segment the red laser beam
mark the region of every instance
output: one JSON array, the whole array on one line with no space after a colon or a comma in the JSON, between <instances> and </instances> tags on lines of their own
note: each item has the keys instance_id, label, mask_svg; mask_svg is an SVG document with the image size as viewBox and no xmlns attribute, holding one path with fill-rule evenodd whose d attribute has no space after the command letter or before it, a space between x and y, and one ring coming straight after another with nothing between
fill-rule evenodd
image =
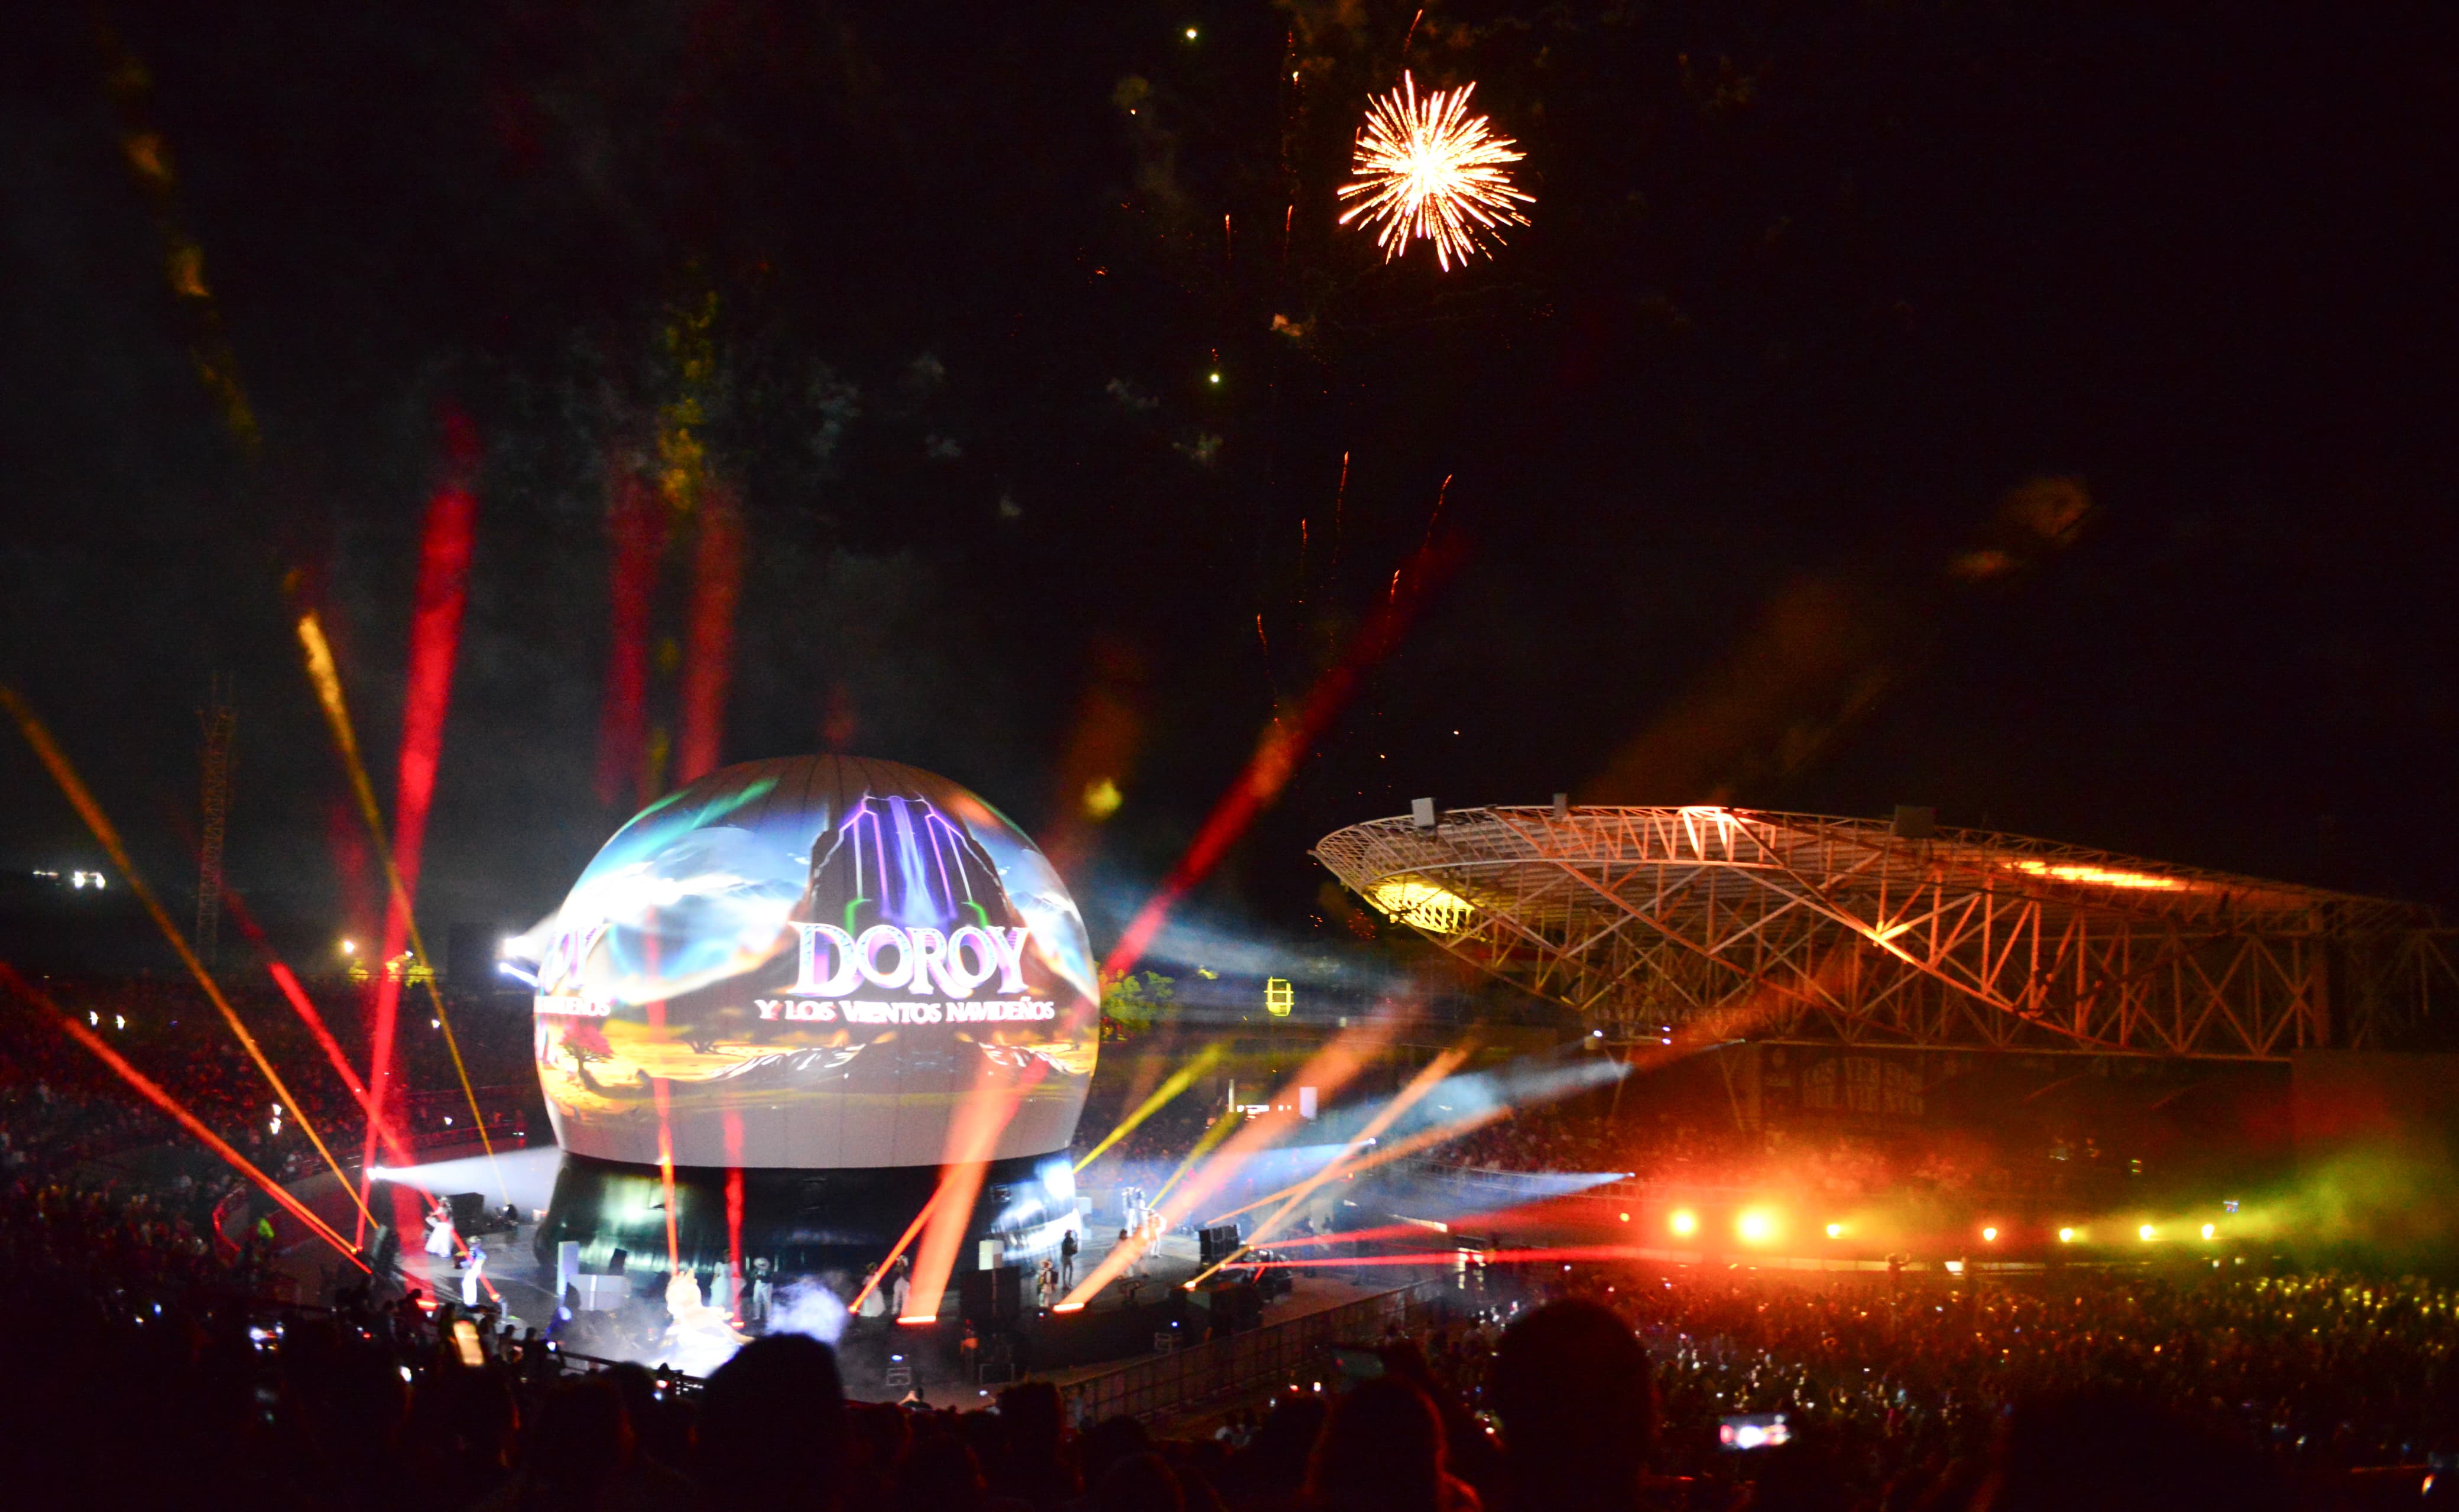
<instances>
[{"instance_id":1,"label":"red laser beam","mask_svg":"<svg viewBox=\"0 0 2459 1512\"><path fill-rule=\"evenodd\" d=\"M704 489L700 513L693 592L687 619L687 651L680 694L681 734L676 755L675 783L680 787L718 768L726 702L731 682L735 619L743 563L743 531L739 510L729 489L713 484Z\"/></svg>"},{"instance_id":2,"label":"red laser beam","mask_svg":"<svg viewBox=\"0 0 2459 1512\"><path fill-rule=\"evenodd\" d=\"M279 1099L347 1191L347 1178L300 1101L291 1092L280 1075L134 864L116 830L84 784L46 726L13 688L0 682L0 706L13 719L33 752L119 871L125 882ZM370 1221L362 1192L358 1202L361 1224Z\"/></svg>"},{"instance_id":3,"label":"red laser beam","mask_svg":"<svg viewBox=\"0 0 2459 1512\"><path fill-rule=\"evenodd\" d=\"M1390 600L1355 635L1342 660L1319 678L1292 724L1268 728L1245 769L1218 802L1179 862L1132 920L1102 967L1104 977L1133 967L1161 930L1175 903L1208 875L1263 809L1275 801L1298 766L1360 688L1367 674L1393 652L1433 588L1456 566L1461 553L1455 538L1421 548L1398 573Z\"/></svg>"},{"instance_id":4,"label":"red laser beam","mask_svg":"<svg viewBox=\"0 0 2459 1512\"><path fill-rule=\"evenodd\" d=\"M596 788L599 803L610 808L630 794L644 801L652 795L638 790L642 781L642 745L645 738L651 613L664 539L663 513L641 479L627 474L618 481L608 521L611 554L609 577L609 650L601 700Z\"/></svg>"},{"instance_id":5,"label":"red laser beam","mask_svg":"<svg viewBox=\"0 0 2459 1512\"><path fill-rule=\"evenodd\" d=\"M444 415L446 476L431 499L422 539L411 622L410 655L399 756L391 858L398 888L389 895L375 972L375 1008L368 1077L370 1120L365 1142L361 1186L362 1204L368 1185L364 1167L376 1164L380 1124L391 1096L399 999L408 973L392 968L407 945L421 866L425 832L439 766L474 536L475 497L471 487L479 456L475 431L457 409L448 408ZM484 1124L473 1102L473 1115L484 1134Z\"/></svg>"},{"instance_id":6,"label":"red laser beam","mask_svg":"<svg viewBox=\"0 0 2459 1512\"><path fill-rule=\"evenodd\" d=\"M179 1123L212 1151L289 1211L312 1234L326 1241L365 1272L369 1269L337 1232L215 1133L168 1092L127 1061L88 1027L58 1007L52 998L5 961L0 961L0 983L56 1019L61 1028L147 1100Z\"/></svg>"},{"instance_id":7,"label":"red laser beam","mask_svg":"<svg viewBox=\"0 0 2459 1512\"><path fill-rule=\"evenodd\" d=\"M1485 1252L1460 1250L1421 1251L1389 1255L1320 1257L1253 1262L1256 1269L1299 1269L1327 1267L1454 1265L1466 1261L1488 1265L1543 1263L1616 1262L1697 1263L1697 1251L1652 1250L1628 1246L1591 1246L1586 1247L1537 1248Z\"/></svg>"},{"instance_id":8,"label":"red laser beam","mask_svg":"<svg viewBox=\"0 0 2459 1512\"><path fill-rule=\"evenodd\" d=\"M225 912L256 951L277 987L308 1030L348 1091L371 1120L377 1117L368 1089L348 1060L346 1053L294 972L281 959L240 894L226 888L222 895ZM393 1162L407 1165L407 1156L395 1131L388 1124L383 1129L383 1143Z\"/></svg>"}]
</instances>

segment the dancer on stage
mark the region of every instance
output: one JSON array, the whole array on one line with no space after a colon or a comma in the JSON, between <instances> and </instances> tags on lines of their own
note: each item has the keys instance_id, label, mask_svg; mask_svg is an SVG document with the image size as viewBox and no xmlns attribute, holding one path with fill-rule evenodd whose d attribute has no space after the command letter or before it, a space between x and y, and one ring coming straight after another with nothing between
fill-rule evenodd
<instances>
[{"instance_id":1,"label":"dancer on stage","mask_svg":"<svg viewBox=\"0 0 2459 1512\"><path fill-rule=\"evenodd\" d=\"M754 1259L747 1301L742 1312L745 1326L766 1331L774 1304L774 1285L770 1263L767 1258Z\"/></svg>"},{"instance_id":2,"label":"dancer on stage","mask_svg":"<svg viewBox=\"0 0 2459 1512\"><path fill-rule=\"evenodd\" d=\"M455 1251L456 1238L451 1205L446 1199L438 1197L427 1216L428 1230L424 1248L429 1256L449 1260Z\"/></svg>"},{"instance_id":3,"label":"dancer on stage","mask_svg":"<svg viewBox=\"0 0 2459 1512\"><path fill-rule=\"evenodd\" d=\"M474 1238L469 1243L461 1287L461 1302L466 1309L475 1310L484 1298L482 1277L487 1256L481 1243Z\"/></svg>"}]
</instances>

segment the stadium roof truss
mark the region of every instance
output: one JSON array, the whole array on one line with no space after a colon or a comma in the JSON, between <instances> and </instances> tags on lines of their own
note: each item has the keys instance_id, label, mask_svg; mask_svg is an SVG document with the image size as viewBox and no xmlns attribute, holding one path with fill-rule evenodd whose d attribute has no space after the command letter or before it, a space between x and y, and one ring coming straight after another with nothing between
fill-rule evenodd
<instances>
[{"instance_id":1,"label":"stadium roof truss","mask_svg":"<svg viewBox=\"0 0 2459 1512\"><path fill-rule=\"evenodd\" d=\"M2013 836L1950 829L1907 838L1887 822L1707 807L1675 808L1493 808L1446 811L1430 830L1405 817L1364 822L1325 837L1313 853L1369 904L1488 973L1579 1010L1614 1039L1811 1039L1853 1043L2280 1060L2301 1049L2378 1047L2459 985L2447 929L2418 906L2204 872Z\"/></svg>"}]
</instances>

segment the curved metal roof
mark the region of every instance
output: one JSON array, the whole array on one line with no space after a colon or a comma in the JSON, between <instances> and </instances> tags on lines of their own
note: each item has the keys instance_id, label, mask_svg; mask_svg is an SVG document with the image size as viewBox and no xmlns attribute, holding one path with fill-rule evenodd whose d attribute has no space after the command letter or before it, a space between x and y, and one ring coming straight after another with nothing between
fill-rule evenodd
<instances>
[{"instance_id":1,"label":"curved metal roof","mask_svg":"<svg viewBox=\"0 0 2459 1512\"><path fill-rule=\"evenodd\" d=\"M1694 1022L1755 1002L1745 1032L1814 1033L1917 1043L1971 1043L2270 1058L2319 1045L2371 1042L2385 1018L2406 1018L2452 979L2434 914L2415 905L2217 872L2013 835L1948 829L1913 838L1882 821L1713 807L1568 808L1499 807L1447 811L1428 830L1402 816L1353 825L1319 841L1313 853L1369 904L1495 974L1611 1021Z\"/></svg>"}]
</instances>

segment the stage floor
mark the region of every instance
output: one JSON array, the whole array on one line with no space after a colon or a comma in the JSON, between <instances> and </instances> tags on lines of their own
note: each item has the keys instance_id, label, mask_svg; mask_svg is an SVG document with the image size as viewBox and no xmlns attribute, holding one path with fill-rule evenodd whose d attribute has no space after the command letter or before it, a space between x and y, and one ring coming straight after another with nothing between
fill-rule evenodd
<instances>
[{"instance_id":1,"label":"stage floor","mask_svg":"<svg viewBox=\"0 0 2459 1512\"><path fill-rule=\"evenodd\" d=\"M540 1266L534 1253L535 1227L550 1202L562 1151L548 1145L379 1170L379 1181L429 1196L476 1191L496 1208L508 1201L525 1216L518 1229L481 1235L487 1296L515 1327L550 1329L557 1310L553 1266ZM974 1400L993 1394L971 1380L957 1347L959 1292L951 1285L935 1328L899 1327L885 1317L849 1319L837 1344L848 1395L861 1400L896 1400L914 1389L935 1403ZM1096 1296L1078 1318L1055 1317L1028 1301L1018 1330L1029 1354L1038 1334L1090 1325L1138 1300L1148 1308L1200 1271L1196 1242L1192 1234L1167 1234L1146 1253L1141 1288L1116 1282ZM459 1264L425 1254L415 1196L376 1216L400 1229L399 1285L458 1301L466 1273ZM1292 1292L1268 1304L1262 1320L1269 1325L1335 1308L1387 1288L1301 1272ZM329 1297L347 1269L313 1241L292 1249L289 1258L302 1299ZM350 1234L358 1219L352 1199L328 1173L294 1184L290 1189L321 1216ZM661 1363L642 1325L663 1323L666 1310L656 1298L633 1302L636 1344L619 1353L650 1365ZM1085 1222L1086 1249L1077 1259L1081 1276L1099 1265L1116 1241L1118 1226L1102 1222L1103 1201ZM1133 1353L1093 1363L1027 1372L1038 1379L1069 1380L1116 1369L1150 1354ZM565 1327L574 1353L591 1354L580 1338L594 1330Z\"/></svg>"}]
</instances>

